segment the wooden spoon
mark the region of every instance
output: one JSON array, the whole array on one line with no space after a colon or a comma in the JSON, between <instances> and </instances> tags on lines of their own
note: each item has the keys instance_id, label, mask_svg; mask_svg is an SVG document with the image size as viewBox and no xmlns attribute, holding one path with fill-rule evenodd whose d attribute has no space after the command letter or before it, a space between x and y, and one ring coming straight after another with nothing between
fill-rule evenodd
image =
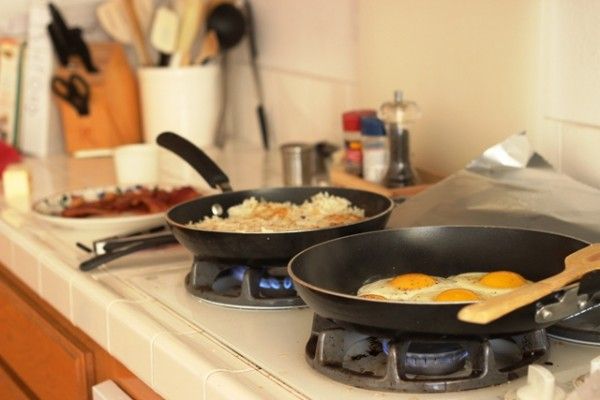
<instances>
[{"instance_id":1,"label":"wooden spoon","mask_svg":"<svg viewBox=\"0 0 600 400\"><path fill-rule=\"evenodd\" d=\"M600 268L600 242L590 245L571 254L565 258L565 269L561 273L532 284L526 285L502 295L496 296L484 301L463 307L458 314L458 319L469 323L486 324L495 320L521 307L534 302L541 298L558 290L564 286L577 280L587 273Z\"/></svg>"},{"instance_id":2,"label":"wooden spoon","mask_svg":"<svg viewBox=\"0 0 600 400\"><path fill-rule=\"evenodd\" d=\"M213 30L209 30L204 37L201 49L194 61L194 64L198 64L205 65L209 61L214 58L219 54L220 48L217 33Z\"/></svg>"}]
</instances>

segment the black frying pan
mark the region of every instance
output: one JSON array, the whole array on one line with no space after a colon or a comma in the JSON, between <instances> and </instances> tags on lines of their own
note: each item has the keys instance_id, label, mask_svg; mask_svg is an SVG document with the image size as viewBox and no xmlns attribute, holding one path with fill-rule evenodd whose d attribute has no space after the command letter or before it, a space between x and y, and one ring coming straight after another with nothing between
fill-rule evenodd
<instances>
[{"instance_id":1,"label":"black frying pan","mask_svg":"<svg viewBox=\"0 0 600 400\"><path fill-rule=\"evenodd\" d=\"M350 325L360 330L377 331L388 334L392 331L427 334L491 336L524 332L542 328L557 321L536 321L536 308L542 304L555 301L556 293L530 305L518 309L487 325L470 324L457 320L457 313L467 303L418 303L371 300L355 296L358 289L366 283L408 272L419 272L443 277L470 271L510 270L519 273L531 281L537 281L559 273L564 269L563 263L566 256L588 244L573 238L550 233L520 229L492 227L417 227L366 233L329 241L304 250L289 262L288 270L302 299L321 316L333 319L344 325ZM579 287L580 294L584 287L598 292L598 273L590 273L583 278Z\"/></svg>"},{"instance_id":2,"label":"black frying pan","mask_svg":"<svg viewBox=\"0 0 600 400\"><path fill-rule=\"evenodd\" d=\"M287 261L300 251L314 244L343 236L384 228L394 206L393 201L387 197L371 192L351 189L328 187L290 187L249 190L232 192L226 175L207 155L190 142L178 135L166 131L158 136L157 143L179 155L198 171L213 188L219 188L226 193L203 197L174 206L167 213L166 219L176 239L195 256L200 258L243 262L253 266L256 262ZM320 192L325 192L348 199L354 206L364 209L366 218L354 223L320 229L286 232L264 233L243 233L211 231L190 227L189 222L197 222L208 216L217 215L226 216L228 207L239 204L252 196L270 201L301 203Z\"/></svg>"}]
</instances>

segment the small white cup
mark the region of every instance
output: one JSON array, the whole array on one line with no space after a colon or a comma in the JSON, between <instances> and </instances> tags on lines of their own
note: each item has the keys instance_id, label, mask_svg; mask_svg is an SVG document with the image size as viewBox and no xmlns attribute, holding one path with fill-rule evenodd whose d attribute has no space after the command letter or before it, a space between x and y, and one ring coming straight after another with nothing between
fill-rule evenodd
<instances>
[{"instance_id":1,"label":"small white cup","mask_svg":"<svg viewBox=\"0 0 600 400\"><path fill-rule=\"evenodd\" d=\"M117 147L114 151L114 165L118 184L157 184L159 174L158 151L157 146L152 144L130 144Z\"/></svg>"}]
</instances>

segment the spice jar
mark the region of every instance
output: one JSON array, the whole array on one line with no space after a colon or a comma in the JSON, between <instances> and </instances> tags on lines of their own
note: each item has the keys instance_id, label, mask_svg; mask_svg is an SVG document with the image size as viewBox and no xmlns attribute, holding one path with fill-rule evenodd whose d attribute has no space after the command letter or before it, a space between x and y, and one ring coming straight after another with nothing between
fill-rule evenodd
<instances>
[{"instance_id":1,"label":"spice jar","mask_svg":"<svg viewBox=\"0 0 600 400\"><path fill-rule=\"evenodd\" d=\"M394 94L394 101L383 103L379 112L379 116L383 122L386 133L389 138L390 157L389 166L386 174L383 180L384 185L390 188L401 187L415 184L418 180L416 173L413 169L410 161L409 142L409 134L408 127L420 117L421 113L419 107L413 102L403 100L403 92L398 90Z\"/></svg>"},{"instance_id":2,"label":"spice jar","mask_svg":"<svg viewBox=\"0 0 600 400\"><path fill-rule=\"evenodd\" d=\"M368 181L376 183L381 183L388 169L388 154L386 134L382 121L376 117L361 117L361 129L363 156L363 178Z\"/></svg>"},{"instance_id":3,"label":"spice jar","mask_svg":"<svg viewBox=\"0 0 600 400\"><path fill-rule=\"evenodd\" d=\"M344 143L344 165L345 171L351 174L359 176L362 174L362 161L363 163L362 146L360 120L361 117L370 116L376 116L376 110L366 109L364 110L357 110L345 112L342 116Z\"/></svg>"}]
</instances>

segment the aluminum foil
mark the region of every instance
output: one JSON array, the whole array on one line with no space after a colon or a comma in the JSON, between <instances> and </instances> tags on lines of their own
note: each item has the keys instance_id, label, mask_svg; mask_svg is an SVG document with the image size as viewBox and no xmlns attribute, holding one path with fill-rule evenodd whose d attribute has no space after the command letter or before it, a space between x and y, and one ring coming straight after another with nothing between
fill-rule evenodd
<instances>
[{"instance_id":1,"label":"aluminum foil","mask_svg":"<svg viewBox=\"0 0 600 400\"><path fill-rule=\"evenodd\" d=\"M477 225L527 228L563 234L590 242L600 242L600 191L554 170L552 166L534 151L526 135L518 134L486 150L481 156L469 163L466 167L399 205L391 216L389 227L400 227L434 225Z\"/></svg>"}]
</instances>

